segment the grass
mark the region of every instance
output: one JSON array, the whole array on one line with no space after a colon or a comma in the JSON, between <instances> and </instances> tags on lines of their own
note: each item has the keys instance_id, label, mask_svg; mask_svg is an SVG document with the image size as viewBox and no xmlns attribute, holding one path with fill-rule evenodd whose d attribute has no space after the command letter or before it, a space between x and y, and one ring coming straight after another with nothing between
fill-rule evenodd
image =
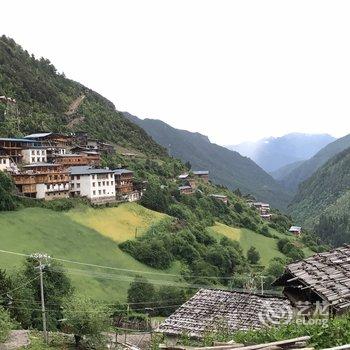
<instances>
[{"instance_id":1,"label":"grass","mask_svg":"<svg viewBox=\"0 0 350 350\"><path fill-rule=\"evenodd\" d=\"M243 228L234 228L217 222L215 226L211 227L211 231L218 237L225 236L240 243L245 254L249 248L253 245L259 251L261 258L261 264L266 266L272 258L277 257L284 257L284 255L278 250L277 245L277 240L273 238L267 237L253 231Z\"/></svg>"},{"instance_id":2,"label":"grass","mask_svg":"<svg viewBox=\"0 0 350 350\"><path fill-rule=\"evenodd\" d=\"M145 208L135 203L127 203L117 207L100 209L84 208L70 211L66 214L74 221L97 231L103 235L108 237L119 243L134 238L136 234L141 235L152 225L158 222L162 219L166 217L166 215Z\"/></svg>"},{"instance_id":3,"label":"grass","mask_svg":"<svg viewBox=\"0 0 350 350\"><path fill-rule=\"evenodd\" d=\"M172 282L177 278L173 276L164 276L164 273L179 274L179 264L175 264L172 268L165 271L160 271L146 266L120 250L116 241L101 234L96 230L81 224L76 218L76 213L64 214L41 208L28 208L12 212L0 212L0 249L28 254L35 252L45 252L56 258L62 258L90 264L109 266L119 269L125 269L125 271L116 270L65 263L73 283L78 292L89 297L106 300L113 302L119 300L124 302L129 284L137 273L144 275L155 284L160 283ZM11 271L21 266L23 262L23 257L4 253L0 253L0 267ZM106 219L110 214L109 209L96 209L97 213ZM96 213L83 210L80 218ZM134 232L131 225L129 233ZM121 230L123 238L125 232ZM142 226L146 227L145 221ZM76 220L71 219L72 215ZM127 227L127 223L122 224ZM107 214L103 215L105 210Z\"/></svg>"}]
</instances>

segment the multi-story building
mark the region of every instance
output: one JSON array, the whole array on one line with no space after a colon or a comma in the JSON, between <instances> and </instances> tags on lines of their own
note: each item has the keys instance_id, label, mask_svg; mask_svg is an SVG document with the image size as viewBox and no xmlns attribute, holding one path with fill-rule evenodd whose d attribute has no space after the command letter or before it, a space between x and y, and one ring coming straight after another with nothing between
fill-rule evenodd
<instances>
[{"instance_id":1,"label":"multi-story building","mask_svg":"<svg viewBox=\"0 0 350 350\"><path fill-rule=\"evenodd\" d=\"M58 133L46 132L48 133L37 133L25 136L25 139L29 139L39 141L45 146L53 147L66 148L72 145L73 139L73 137L69 135L66 135Z\"/></svg>"},{"instance_id":2,"label":"multi-story building","mask_svg":"<svg viewBox=\"0 0 350 350\"><path fill-rule=\"evenodd\" d=\"M257 209L259 213L261 218L266 220L270 220L271 216L270 211L270 205L267 203L259 202L255 202L251 204Z\"/></svg>"},{"instance_id":3,"label":"multi-story building","mask_svg":"<svg viewBox=\"0 0 350 350\"><path fill-rule=\"evenodd\" d=\"M86 166L90 165L99 166L100 164L100 156L97 152L93 152L92 151L88 152L83 152L79 154L56 154L53 159L53 163L59 164L66 167L79 166Z\"/></svg>"},{"instance_id":4,"label":"multi-story building","mask_svg":"<svg viewBox=\"0 0 350 350\"><path fill-rule=\"evenodd\" d=\"M194 193L194 191L192 187L190 186L184 185L186 186L179 186L178 189L180 193L180 194L185 195L189 195Z\"/></svg>"},{"instance_id":5,"label":"multi-story building","mask_svg":"<svg viewBox=\"0 0 350 350\"><path fill-rule=\"evenodd\" d=\"M42 146L41 142L39 142L35 140L29 139L4 138L0 138L0 149L2 153L6 155L10 158L12 162L16 163L20 163L22 160L23 155L22 154L22 150L25 148L34 148Z\"/></svg>"},{"instance_id":6,"label":"multi-story building","mask_svg":"<svg viewBox=\"0 0 350 350\"><path fill-rule=\"evenodd\" d=\"M125 169L115 169L114 172L115 182L116 194L120 196L124 196L134 191L133 183L133 172L129 170Z\"/></svg>"},{"instance_id":7,"label":"multi-story building","mask_svg":"<svg viewBox=\"0 0 350 350\"><path fill-rule=\"evenodd\" d=\"M69 198L69 172L56 164L38 163L24 166L22 171L17 173L12 174L16 187L21 194L25 196L40 199L49 200L59 198Z\"/></svg>"},{"instance_id":8,"label":"multi-story building","mask_svg":"<svg viewBox=\"0 0 350 350\"><path fill-rule=\"evenodd\" d=\"M114 171L109 169L96 169L89 166L77 166L69 168L70 178L70 192L72 197L86 197L94 204L101 204L116 202L115 188Z\"/></svg>"},{"instance_id":9,"label":"multi-story building","mask_svg":"<svg viewBox=\"0 0 350 350\"><path fill-rule=\"evenodd\" d=\"M210 197L215 198L217 200L221 201L225 204L228 204L228 197L226 195L216 194L211 194Z\"/></svg>"},{"instance_id":10,"label":"multi-story building","mask_svg":"<svg viewBox=\"0 0 350 350\"><path fill-rule=\"evenodd\" d=\"M28 147L30 148L25 148L21 150L22 158L22 162L26 164L45 163L47 162L47 152L46 148L42 147Z\"/></svg>"}]
</instances>

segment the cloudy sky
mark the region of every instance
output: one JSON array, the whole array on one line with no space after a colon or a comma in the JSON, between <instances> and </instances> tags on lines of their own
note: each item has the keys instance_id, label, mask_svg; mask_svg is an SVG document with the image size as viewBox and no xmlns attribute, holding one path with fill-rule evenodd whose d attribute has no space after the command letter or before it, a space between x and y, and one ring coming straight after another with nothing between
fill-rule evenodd
<instances>
[{"instance_id":1,"label":"cloudy sky","mask_svg":"<svg viewBox=\"0 0 350 350\"><path fill-rule=\"evenodd\" d=\"M221 144L233 144L272 135L277 136L294 131L310 133L329 133L337 137L350 132L350 5L350 1L295 0L291 1L179 0L134 0L66 1L12 0L1 2L0 33L10 36L30 52L50 59L61 72L99 92L115 103L117 109L127 111L138 116L161 119L175 127L200 132L209 136L211 140Z\"/></svg>"}]
</instances>

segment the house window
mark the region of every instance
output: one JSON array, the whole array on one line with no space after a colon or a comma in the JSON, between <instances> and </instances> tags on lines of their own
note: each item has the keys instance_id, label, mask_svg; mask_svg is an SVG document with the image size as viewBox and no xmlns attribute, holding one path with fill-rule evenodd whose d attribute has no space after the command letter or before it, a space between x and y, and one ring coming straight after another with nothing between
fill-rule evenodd
<instances>
[{"instance_id":1,"label":"house window","mask_svg":"<svg viewBox=\"0 0 350 350\"><path fill-rule=\"evenodd\" d=\"M32 164L33 163L35 162L35 158L33 156L31 159Z\"/></svg>"},{"instance_id":2,"label":"house window","mask_svg":"<svg viewBox=\"0 0 350 350\"><path fill-rule=\"evenodd\" d=\"M94 189L93 194L94 195L96 195L96 191Z\"/></svg>"},{"instance_id":3,"label":"house window","mask_svg":"<svg viewBox=\"0 0 350 350\"><path fill-rule=\"evenodd\" d=\"M42 162L45 162L45 158L43 156L42 158Z\"/></svg>"},{"instance_id":4,"label":"house window","mask_svg":"<svg viewBox=\"0 0 350 350\"><path fill-rule=\"evenodd\" d=\"M71 176L71 180L73 181L74 180L74 176Z\"/></svg>"},{"instance_id":5,"label":"house window","mask_svg":"<svg viewBox=\"0 0 350 350\"><path fill-rule=\"evenodd\" d=\"M35 155L35 151L33 149L31 152L32 155Z\"/></svg>"},{"instance_id":6,"label":"house window","mask_svg":"<svg viewBox=\"0 0 350 350\"><path fill-rule=\"evenodd\" d=\"M112 180L111 182L111 186L113 186L114 182Z\"/></svg>"},{"instance_id":7,"label":"house window","mask_svg":"<svg viewBox=\"0 0 350 350\"><path fill-rule=\"evenodd\" d=\"M40 155L40 151L38 149L37 154L38 155Z\"/></svg>"},{"instance_id":8,"label":"house window","mask_svg":"<svg viewBox=\"0 0 350 350\"><path fill-rule=\"evenodd\" d=\"M80 183L77 183L77 188L80 188Z\"/></svg>"},{"instance_id":9,"label":"house window","mask_svg":"<svg viewBox=\"0 0 350 350\"><path fill-rule=\"evenodd\" d=\"M78 175L77 178L77 180L80 180L80 175Z\"/></svg>"},{"instance_id":10,"label":"house window","mask_svg":"<svg viewBox=\"0 0 350 350\"><path fill-rule=\"evenodd\" d=\"M40 157L37 157L37 162L40 162Z\"/></svg>"},{"instance_id":11,"label":"house window","mask_svg":"<svg viewBox=\"0 0 350 350\"><path fill-rule=\"evenodd\" d=\"M101 190L98 190L99 195L101 195Z\"/></svg>"},{"instance_id":12,"label":"house window","mask_svg":"<svg viewBox=\"0 0 350 350\"><path fill-rule=\"evenodd\" d=\"M98 186L101 186L101 182L98 182Z\"/></svg>"},{"instance_id":13,"label":"house window","mask_svg":"<svg viewBox=\"0 0 350 350\"><path fill-rule=\"evenodd\" d=\"M105 181L102 182L103 186L105 186Z\"/></svg>"},{"instance_id":14,"label":"house window","mask_svg":"<svg viewBox=\"0 0 350 350\"><path fill-rule=\"evenodd\" d=\"M106 182L107 186L109 186L109 181Z\"/></svg>"},{"instance_id":15,"label":"house window","mask_svg":"<svg viewBox=\"0 0 350 350\"><path fill-rule=\"evenodd\" d=\"M96 185L95 181L94 183L93 181L92 186L95 187Z\"/></svg>"},{"instance_id":16,"label":"house window","mask_svg":"<svg viewBox=\"0 0 350 350\"><path fill-rule=\"evenodd\" d=\"M106 190L104 188L103 193L104 194L106 194Z\"/></svg>"}]
</instances>

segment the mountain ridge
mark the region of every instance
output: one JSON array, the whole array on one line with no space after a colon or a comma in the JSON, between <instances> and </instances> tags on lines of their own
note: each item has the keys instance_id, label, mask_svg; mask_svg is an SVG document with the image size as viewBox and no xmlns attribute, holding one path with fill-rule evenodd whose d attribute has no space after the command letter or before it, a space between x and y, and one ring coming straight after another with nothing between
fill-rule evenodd
<instances>
[{"instance_id":1,"label":"mountain ridge","mask_svg":"<svg viewBox=\"0 0 350 350\"><path fill-rule=\"evenodd\" d=\"M264 138L255 142L246 142L236 145L226 146L230 149L238 151L242 155L247 156L253 160L266 171L270 173L279 169L289 164L308 159L329 143L335 140L335 138L328 134L308 134L295 132L284 135L280 137L270 137Z\"/></svg>"},{"instance_id":2,"label":"mountain ridge","mask_svg":"<svg viewBox=\"0 0 350 350\"><path fill-rule=\"evenodd\" d=\"M210 171L212 179L217 183L227 186L232 189L239 188L244 192L252 194L261 200L267 201L272 205L282 209L286 208L287 203L290 198L287 192L268 174L250 159L242 156L237 152L229 150L226 148L210 142L209 138L201 134L174 128L162 121L148 118L142 119L132 115L128 112L124 112L124 116L141 127L157 142L164 147L170 148L170 154L175 157L179 158L183 161L191 163L193 169L205 169Z\"/></svg>"}]
</instances>

